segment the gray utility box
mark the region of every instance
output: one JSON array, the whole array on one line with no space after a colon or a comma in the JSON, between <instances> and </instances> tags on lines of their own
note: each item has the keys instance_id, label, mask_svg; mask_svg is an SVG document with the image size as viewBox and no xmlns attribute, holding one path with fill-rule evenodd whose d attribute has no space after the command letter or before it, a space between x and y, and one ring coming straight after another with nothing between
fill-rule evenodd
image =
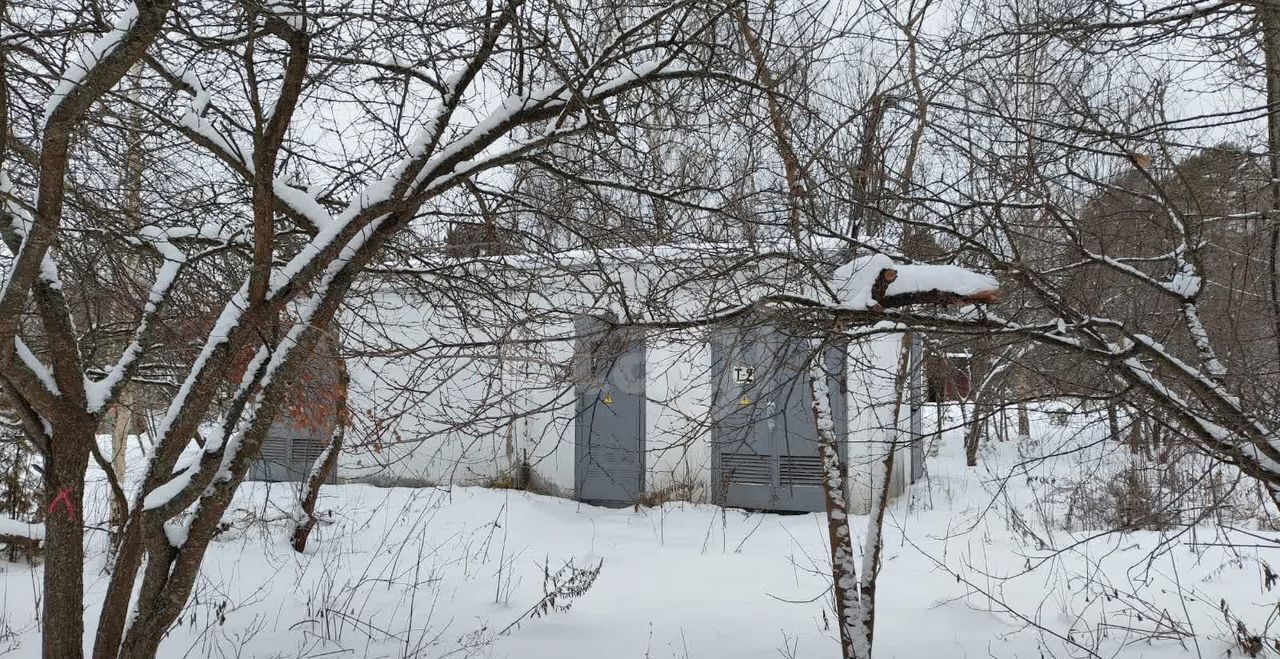
<instances>
[{"instance_id":1,"label":"gray utility box","mask_svg":"<svg viewBox=\"0 0 1280 659\"><path fill-rule=\"evenodd\" d=\"M281 406L258 455L250 464L246 480L277 482L304 482L313 466L330 442L337 425L337 410L339 397L347 394L340 384L340 363L336 354L336 347L322 342L298 376L295 386ZM329 475L327 482L336 482L336 467Z\"/></svg>"},{"instance_id":2,"label":"gray utility box","mask_svg":"<svg viewBox=\"0 0 1280 659\"><path fill-rule=\"evenodd\" d=\"M745 322L735 328L717 333L712 340L713 415L711 432L712 500L721 505L760 510L806 512L826 510L822 487L822 460L813 408L808 366L813 351L808 340L788 336L771 324ZM832 346L823 357L828 375L832 410L842 461L846 459L848 423L844 349Z\"/></svg>"},{"instance_id":3,"label":"gray utility box","mask_svg":"<svg viewBox=\"0 0 1280 659\"><path fill-rule=\"evenodd\" d=\"M599 318L585 317L577 320L574 374L576 395L575 412L575 495L577 499L595 504L621 506L636 503L644 489L645 456L646 354L642 336L637 331L616 327Z\"/></svg>"},{"instance_id":4,"label":"gray utility box","mask_svg":"<svg viewBox=\"0 0 1280 659\"><path fill-rule=\"evenodd\" d=\"M246 479L253 481L284 482L304 482L315 461L325 449L330 438L328 433L321 434L315 430L291 424L286 420L274 423L267 438L262 445L259 456L251 463ZM336 483L336 469L330 473L327 482Z\"/></svg>"}]
</instances>

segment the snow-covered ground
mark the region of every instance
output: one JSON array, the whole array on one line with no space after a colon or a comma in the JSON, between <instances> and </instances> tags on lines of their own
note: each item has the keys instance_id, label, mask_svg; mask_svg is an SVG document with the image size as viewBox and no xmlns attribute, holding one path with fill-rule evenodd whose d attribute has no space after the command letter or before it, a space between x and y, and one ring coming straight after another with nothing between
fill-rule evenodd
<instances>
[{"instance_id":1,"label":"snow-covered ground","mask_svg":"<svg viewBox=\"0 0 1280 659\"><path fill-rule=\"evenodd\" d=\"M611 510L523 492L472 488L381 488L364 485L327 486L319 508L331 511L331 523L320 526L306 555L295 554L287 544L293 491L287 486L249 483L242 490L226 531L210 550L193 601L161 650L162 657L370 657L657 658L838 657L827 592L825 531L819 515L765 515L675 502L656 508ZM1215 519L1190 528L1105 534L1064 530L1075 499L1064 494L1083 479L1098 483L1129 460L1123 447L1105 440L1104 415L1080 416L1061 426L1036 413L1033 442L990 443L978 468L965 468L959 431L948 432L928 464L930 476L895 503L889 514L876 629L876 657L1220 657L1235 649L1235 616L1257 632L1277 609L1280 593L1265 586L1263 562L1280 558L1280 534L1259 531L1245 518L1229 525ZM40 568L0 563L0 656L38 657L37 602ZM544 596L544 569L554 573L568 561L583 569L601 565L598 579L565 610L526 615ZM105 585L100 551L86 565L90 622ZM1227 534L1246 548L1217 547Z\"/></svg>"}]
</instances>

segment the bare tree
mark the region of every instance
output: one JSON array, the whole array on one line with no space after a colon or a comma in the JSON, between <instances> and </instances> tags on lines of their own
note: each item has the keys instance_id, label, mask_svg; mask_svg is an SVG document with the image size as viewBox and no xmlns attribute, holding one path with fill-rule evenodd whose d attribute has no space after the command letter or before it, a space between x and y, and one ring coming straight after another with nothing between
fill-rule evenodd
<instances>
[{"instance_id":1,"label":"bare tree","mask_svg":"<svg viewBox=\"0 0 1280 659\"><path fill-rule=\"evenodd\" d=\"M631 11L601 23L585 8L517 2L475 9L451 4L400 11L352 5L316 9L305 6L142 2L122 7L112 19L52 2L4 16L10 31L27 35L30 50L6 50L4 87L25 99L7 113L5 202L5 239L13 255L0 299L0 343L11 346L0 365L6 392L29 440L43 452L45 524L44 657L79 657L83 649L84 475L102 417L127 387L156 372L164 409L141 487L129 509L93 644L95 657L152 657L191 592L204 552L297 373L362 272L404 236L443 238L450 209L466 203L468 185L503 167L527 161L572 136L609 128L613 107L647 87L734 76L715 72L707 43L729 8L719 3L683 2ZM98 235L117 254L132 253L151 281L130 309L111 313L112 322L129 319L131 337L114 357L102 353L108 344L77 329L82 235ZM106 168L118 114L140 108L152 129L144 204L150 207L136 231L102 219L121 200L92 185L97 168ZM158 333L184 316L195 321L174 334L191 343L165 350ZM140 62L145 68L137 98L118 88L128 70ZM194 461L178 462L192 442L202 447ZM174 308L174 301L202 297L195 307ZM217 215L201 217L204 206L222 208Z\"/></svg>"}]
</instances>

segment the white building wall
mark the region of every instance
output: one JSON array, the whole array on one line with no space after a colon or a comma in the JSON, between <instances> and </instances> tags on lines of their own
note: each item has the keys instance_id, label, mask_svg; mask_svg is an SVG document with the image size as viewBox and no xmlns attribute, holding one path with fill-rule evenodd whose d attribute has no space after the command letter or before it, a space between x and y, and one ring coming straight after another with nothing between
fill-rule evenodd
<instances>
[{"instance_id":1,"label":"white building wall","mask_svg":"<svg viewBox=\"0 0 1280 659\"><path fill-rule=\"evenodd\" d=\"M884 463L890 449L895 449L889 492L892 497L903 492L909 481L910 466L908 421L909 411L905 395L899 398L896 388L904 334L894 332L870 336L851 343L848 349L849 416L848 463L850 486L848 501L852 513L863 514L869 511L873 488L883 486Z\"/></svg>"},{"instance_id":2,"label":"white building wall","mask_svg":"<svg viewBox=\"0 0 1280 659\"><path fill-rule=\"evenodd\" d=\"M420 306L394 295L387 295L378 316L378 325L386 330L382 336L364 335L381 351L399 354L349 358L349 406L353 422L338 468L339 478L398 484L483 483L505 467L505 419L487 404L493 396L489 388L503 383L496 361L475 360L471 356L438 352L425 359L420 347L429 341L452 343L482 339L480 335L433 313L423 313ZM354 332L364 329L357 319L347 319L343 326Z\"/></svg>"},{"instance_id":3,"label":"white building wall","mask_svg":"<svg viewBox=\"0 0 1280 659\"><path fill-rule=\"evenodd\" d=\"M649 402L647 410L646 465L646 491L653 493L662 493L700 501L707 499L711 465L709 442L708 413L711 399L710 352L708 343L688 337L669 337L656 337L648 344L647 365L647 385Z\"/></svg>"},{"instance_id":4,"label":"white building wall","mask_svg":"<svg viewBox=\"0 0 1280 659\"><path fill-rule=\"evenodd\" d=\"M533 485L539 489L571 497L574 489L574 418L576 396L572 382L567 379L574 351L572 340L538 345L537 350L523 351L528 361L513 363L511 368L519 370L519 375L510 383L518 393L519 404L516 411L520 416L516 424L516 459L525 461L532 470L535 481ZM557 334L572 333L572 325L557 328Z\"/></svg>"},{"instance_id":5,"label":"white building wall","mask_svg":"<svg viewBox=\"0 0 1280 659\"><path fill-rule=\"evenodd\" d=\"M578 313L610 311L622 318L653 290L664 295L658 308L669 309L671 316L693 318L732 302L733 296L752 297L755 292L720 281L707 288L670 286L681 273L646 267L638 271L618 270L607 280L593 273L564 279L560 288L545 287L535 299L522 301L529 316L545 316L539 323L517 329L486 323L483 309L468 309L465 317L389 293L381 300L377 326L387 328L377 337L357 319L347 319L343 327L367 340L370 348L401 348L396 355L349 359L353 427L339 465L339 477L389 484L484 484L527 461L537 489L572 497L575 465L574 435L575 391L573 382L574 318ZM646 492L704 501L710 499L709 405L712 397L709 327L651 334L646 343ZM894 443L896 427L906 428L905 400L895 423L895 384L901 334L868 336L848 348L850 503L855 512L865 509L886 448ZM909 463L904 433L895 466L900 492ZM630 307L606 294L622 280ZM440 348L467 342L483 344L469 350Z\"/></svg>"}]
</instances>

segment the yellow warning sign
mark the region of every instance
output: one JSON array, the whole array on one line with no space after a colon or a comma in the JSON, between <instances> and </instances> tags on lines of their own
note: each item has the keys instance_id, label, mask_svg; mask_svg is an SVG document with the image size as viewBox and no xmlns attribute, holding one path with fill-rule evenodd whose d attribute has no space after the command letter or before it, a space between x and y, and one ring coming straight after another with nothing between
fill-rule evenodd
<instances>
[{"instance_id":1,"label":"yellow warning sign","mask_svg":"<svg viewBox=\"0 0 1280 659\"><path fill-rule=\"evenodd\" d=\"M742 406L746 406L751 404L751 402L748 397L745 395L741 397L740 403Z\"/></svg>"},{"instance_id":2,"label":"yellow warning sign","mask_svg":"<svg viewBox=\"0 0 1280 659\"><path fill-rule=\"evenodd\" d=\"M611 393L606 393L605 397L604 397L603 401L606 405L610 405L614 403L614 400Z\"/></svg>"}]
</instances>

